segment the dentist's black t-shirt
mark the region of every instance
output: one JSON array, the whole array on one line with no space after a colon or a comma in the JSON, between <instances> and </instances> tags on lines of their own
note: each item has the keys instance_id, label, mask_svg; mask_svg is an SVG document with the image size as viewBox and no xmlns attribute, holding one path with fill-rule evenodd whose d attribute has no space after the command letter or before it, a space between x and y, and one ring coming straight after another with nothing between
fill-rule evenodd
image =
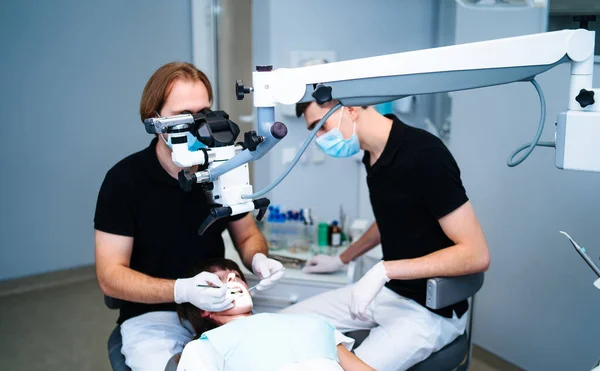
<instances>
[{"instance_id":1,"label":"dentist's black t-shirt","mask_svg":"<svg viewBox=\"0 0 600 371\"><path fill-rule=\"evenodd\" d=\"M224 257L224 243L221 236L229 221L241 219L246 213L218 220L201 236L198 235L198 229L210 210L206 193L196 184L191 192L184 192L180 187L178 181L170 176L161 166L156 155L157 138L154 138L149 147L122 160L107 172L98 195L94 221L94 226L97 230L121 236L133 237L133 247L129 268L153 277L170 279L185 278L199 261L207 258ZM176 311L175 303L155 304L134 303L125 301L120 309L119 324L130 318L152 311Z\"/></svg>"},{"instance_id":2,"label":"dentist's black t-shirt","mask_svg":"<svg viewBox=\"0 0 600 371\"><path fill-rule=\"evenodd\" d=\"M371 166L369 153L365 152L363 160L367 173L367 181L373 210L380 234L384 260L397 260L421 257L455 244L443 232L438 220L469 201L461 181L459 168L453 157L441 140L426 131L406 125L393 115L385 115L394 122L389 137L380 158ZM426 299L426 278L415 280L392 280L386 284L389 289L424 306ZM467 300L452 306L432 311L447 318L452 318L453 310L460 318L468 308Z\"/></svg>"}]
</instances>

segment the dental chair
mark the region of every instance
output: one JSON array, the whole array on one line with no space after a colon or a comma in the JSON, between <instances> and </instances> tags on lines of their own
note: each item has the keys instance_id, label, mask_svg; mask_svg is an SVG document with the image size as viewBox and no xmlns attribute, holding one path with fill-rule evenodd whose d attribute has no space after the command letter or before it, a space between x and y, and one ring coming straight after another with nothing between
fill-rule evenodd
<instances>
[{"instance_id":1,"label":"dental chair","mask_svg":"<svg viewBox=\"0 0 600 371\"><path fill-rule=\"evenodd\" d=\"M122 343L122 339L120 331L120 327L121 326L117 325L110 334L107 345L108 348L109 360L113 371L131 371L131 369L127 366L125 362L125 358L121 352ZM104 300L105 305L110 309L114 309L115 310L121 308L122 300L113 298L105 295Z\"/></svg>"},{"instance_id":2,"label":"dental chair","mask_svg":"<svg viewBox=\"0 0 600 371\"><path fill-rule=\"evenodd\" d=\"M472 326L475 300L475 295L483 285L484 279L484 272L456 277L443 277L428 279L427 286L426 306L432 309L440 309L457 303L466 299L470 299L470 310L466 313L468 322L466 331L452 342L440 350L432 354L425 360L411 367L408 371L466 371L470 367L472 344ZM120 327L116 326L109 337L108 344L109 358L113 371L132 371L125 363L125 358L121 352L122 343ZM111 309L120 309L121 300L105 296L104 300L107 307ZM355 331L347 334L357 340L355 347L368 335L368 331ZM175 354L167 363L164 371L176 371L177 365ZM352 271L348 274L353 275L356 267L352 266Z\"/></svg>"},{"instance_id":3,"label":"dental chair","mask_svg":"<svg viewBox=\"0 0 600 371\"><path fill-rule=\"evenodd\" d=\"M440 309L469 298L470 306L468 313L463 314L468 316L467 320L468 322L466 331L452 342L440 350L434 353L428 358L410 368L409 371L448 371L452 370L465 371L469 368L471 359L472 349L472 327L475 299L475 295L483 285L484 279L484 272L474 274L456 277L445 277L428 279L427 288L426 306L432 309Z\"/></svg>"},{"instance_id":4,"label":"dental chair","mask_svg":"<svg viewBox=\"0 0 600 371\"><path fill-rule=\"evenodd\" d=\"M122 340L119 326L117 326L111 333L109 337L107 347L108 345L109 360L113 371L131 371L131 369L127 366L125 362L125 358L121 352Z\"/></svg>"},{"instance_id":5,"label":"dental chair","mask_svg":"<svg viewBox=\"0 0 600 371\"><path fill-rule=\"evenodd\" d=\"M120 326L116 326L110 335L107 344L109 356L109 360L113 371L132 371L125 363L125 358L121 352L122 343L122 339L120 331ZM105 295L104 298L105 305L110 309L120 309L123 300L113 298ZM166 363L165 371L176 371L177 367L176 357L179 355L175 355Z\"/></svg>"},{"instance_id":6,"label":"dental chair","mask_svg":"<svg viewBox=\"0 0 600 371\"><path fill-rule=\"evenodd\" d=\"M467 330L448 345L436 352L432 354L425 360L411 367L408 371L464 371L468 370L471 360L472 340L472 321L474 310L474 301L475 295L483 285L484 279L484 273L474 274L456 277L445 277L428 279L427 288L426 306L432 309L440 309L459 302L466 299L470 299L470 306L469 311L464 314L468 316ZM369 335L367 330L349 332L347 335L356 339L355 348Z\"/></svg>"}]
</instances>

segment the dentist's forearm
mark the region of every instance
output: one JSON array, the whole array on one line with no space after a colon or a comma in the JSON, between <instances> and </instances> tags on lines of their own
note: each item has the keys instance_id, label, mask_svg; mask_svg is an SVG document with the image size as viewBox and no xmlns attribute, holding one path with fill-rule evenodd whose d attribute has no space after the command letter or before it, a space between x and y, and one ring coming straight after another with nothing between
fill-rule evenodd
<instances>
[{"instance_id":1,"label":"dentist's forearm","mask_svg":"<svg viewBox=\"0 0 600 371\"><path fill-rule=\"evenodd\" d=\"M243 262L246 267L250 270L252 270L252 261L256 253L261 253L268 256L268 251L265 239L263 237L261 234L256 234L246 240L239 245L238 251Z\"/></svg>"},{"instance_id":2,"label":"dentist's forearm","mask_svg":"<svg viewBox=\"0 0 600 371\"><path fill-rule=\"evenodd\" d=\"M343 263L346 264L367 252L376 246L380 243L380 235L377 224L375 221L368 230L354 243L340 255L340 258Z\"/></svg>"},{"instance_id":3,"label":"dentist's forearm","mask_svg":"<svg viewBox=\"0 0 600 371\"><path fill-rule=\"evenodd\" d=\"M249 214L241 219L229 223L228 228L229 233L241 259L245 267L252 271L252 264L253 258L257 253L268 254L268 250L266 242L263 236L257 227L251 214Z\"/></svg>"},{"instance_id":4,"label":"dentist's forearm","mask_svg":"<svg viewBox=\"0 0 600 371\"><path fill-rule=\"evenodd\" d=\"M419 258L388 261L383 262L385 268L386 274L390 279L407 280L436 277L448 277L464 275L486 271L489 265L489 253L486 247L481 249L476 247L463 244L458 244L453 246L443 249Z\"/></svg>"},{"instance_id":5,"label":"dentist's forearm","mask_svg":"<svg viewBox=\"0 0 600 371\"><path fill-rule=\"evenodd\" d=\"M114 298L121 299L134 302L150 304L161 303L169 303L174 301L174 286L175 280L155 278L126 267L117 265L113 265L104 269L97 268L97 276L100 287L104 294Z\"/></svg>"}]
</instances>

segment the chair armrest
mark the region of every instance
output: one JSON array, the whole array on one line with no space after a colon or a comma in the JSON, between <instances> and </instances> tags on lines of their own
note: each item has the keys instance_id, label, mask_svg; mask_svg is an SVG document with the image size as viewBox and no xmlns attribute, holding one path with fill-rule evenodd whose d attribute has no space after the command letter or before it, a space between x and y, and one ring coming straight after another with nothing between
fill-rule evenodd
<instances>
[{"instance_id":1,"label":"chair armrest","mask_svg":"<svg viewBox=\"0 0 600 371\"><path fill-rule=\"evenodd\" d=\"M121 299L117 299L106 295L104 295L104 302L106 306L110 309L120 309L123 302Z\"/></svg>"},{"instance_id":2,"label":"chair armrest","mask_svg":"<svg viewBox=\"0 0 600 371\"><path fill-rule=\"evenodd\" d=\"M442 277L432 278L427 281L427 289L426 306L432 309L440 309L452 305L469 298L479 291L483 284L484 280L484 273L476 273L468 275L453 277Z\"/></svg>"},{"instance_id":3,"label":"chair armrest","mask_svg":"<svg viewBox=\"0 0 600 371\"><path fill-rule=\"evenodd\" d=\"M165 371L176 371L178 366L179 361L182 353L177 353L172 356L167 363L166 368L165 366Z\"/></svg>"}]
</instances>

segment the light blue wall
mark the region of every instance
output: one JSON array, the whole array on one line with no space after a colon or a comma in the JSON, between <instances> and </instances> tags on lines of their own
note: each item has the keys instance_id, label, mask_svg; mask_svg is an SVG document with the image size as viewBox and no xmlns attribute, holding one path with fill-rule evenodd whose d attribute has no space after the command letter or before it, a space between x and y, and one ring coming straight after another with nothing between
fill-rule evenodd
<instances>
[{"instance_id":1,"label":"light blue wall","mask_svg":"<svg viewBox=\"0 0 600 371\"><path fill-rule=\"evenodd\" d=\"M145 83L155 69L172 60L191 61L190 1L167 2L160 0L150 0L89 2L73 0L50 1L10 0L0 2L1 87L0 108L4 140L0 148L0 280L93 263L93 218L97 193L106 171L123 157L145 147L151 138L144 130L138 115L140 96Z\"/></svg>"},{"instance_id":2,"label":"light blue wall","mask_svg":"<svg viewBox=\"0 0 600 371\"><path fill-rule=\"evenodd\" d=\"M289 67L291 50L332 50L337 52L337 61L432 47L436 41L435 26L436 0L379 0L375 1L341 0L324 1L314 0L255 0L253 4L253 64L271 64L277 67ZM327 158L324 163L318 164L311 163L299 164L283 182L269 194L272 202L292 208L311 207L318 217L330 220L338 217L340 202L351 217L357 217L359 208L357 201L360 185L364 185L364 175L359 174L361 164L351 160ZM281 163L282 151L286 146L299 147L308 134L303 120L278 114L277 119L285 123L289 130L289 135L270 152L269 158L255 165L255 185L260 188L276 178L286 167ZM423 99L424 104L417 107L417 117L422 117L428 113L430 108L428 99Z\"/></svg>"},{"instance_id":3,"label":"light blue wall","mask_svg":"<svg viewBox=\"0 0 600 371\"><path fill-rule=\"evenodd\" d=\"M557 170L554 166L554 149L538 148L526 161L516 168L508 168L505 161L516 147L531 140L536 132L539 115L539 100L531 83L516 83L510 85L453 93L451 148L460 165L465 186L486 234L491 252L491 266L483 289L477 299L474 340L479 345L527 370L539 371L589 370L600 353L598 311L600 307L600 291L593 287L594 275L558 230L565 230L589 249L594 260L600 255L600 240L597 233L600 216L600 174ZM545 13L538 11L485 13L458 9L456 24L456 42L460 43L535 33L545 29ZM537 77L546 97L548 110L543 140L553 140L555 116L567 108L569 72L569 66L562 65ZM600 86L600 66L595 65L595 86Z\"/></svg>"}]
</instances>

